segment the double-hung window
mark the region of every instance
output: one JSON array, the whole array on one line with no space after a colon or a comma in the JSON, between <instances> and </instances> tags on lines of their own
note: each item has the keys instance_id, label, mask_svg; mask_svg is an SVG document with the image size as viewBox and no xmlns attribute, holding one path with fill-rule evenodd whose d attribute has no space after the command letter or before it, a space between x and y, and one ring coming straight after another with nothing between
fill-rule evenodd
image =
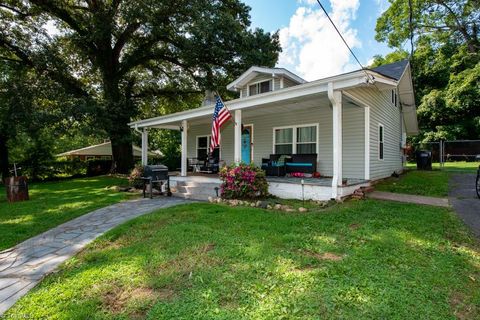
<instances>
[{"instance_id":1,"label":"double-hung window","mask_svg":"<svg viewBox=\"0 0 480 320\"><path fill-rule=\"evenodd\" d=\"M272 91L271 88L272 81L270 80L266 80L268 81L265 81L253 84L249 86L249 95L251 96Z\"/></svg>"},{"instance_id":2,"label":"double-hung window","mask_svg":"<svg viewBox=\"0 0 480 320\"><path fill-rule=\"evenodd\" d=\"M197 139L197 159L203 160L207 158L209 145L210 145L210 136L198 136Z\"/></svg>"},{"instance_id":3,"label":"double-hung window","mask_svg":"<svg viewBox=\"0 0 480 320\"><path fill-rule=\"evenodd\" d=\"M316 153L317 137L317 126L309 126L307 127L299 127L296 129L297 131L296 139L297 143L296 150L296 154L312 154Z\"/></svg>"},{"instance_id":4,"label":"double-hung window","mask_svg":"<svg viewBox=\"0 0 480 320\"><path fill-rule=\"evenodd\" d=\"M379 159L382 160L384 159L384 129L383 125L380 124L378 128L378 145L379 155Z\"/></svg>"},{"instance_id":5,"label":"double-hung window","mask_svg":"<svg viewBox=\"0 0 480 320\"><path fill-rule=\"evenodd\" d=\"M296 126L280 128L274 128L274 154L312 154L317 153L317 125L307 125L305 126Z\"/></svg>"},{"instance_id":6,"label":"double-hung window","mask_svg":"<svg viewBox=\"0 0 480 320\"><path fill-rule=\"evenodd\" d=\"M293 128L283 128L281 129L276 129L275 132L275 154L292 154L293 152Z\"/></svg>"}]
</instances>

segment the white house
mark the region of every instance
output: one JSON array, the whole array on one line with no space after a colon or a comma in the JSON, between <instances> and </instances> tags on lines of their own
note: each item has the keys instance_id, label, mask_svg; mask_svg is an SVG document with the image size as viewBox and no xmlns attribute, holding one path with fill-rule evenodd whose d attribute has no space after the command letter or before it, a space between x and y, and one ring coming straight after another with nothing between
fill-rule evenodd
<instances>
[{"instance_id":1,"label":"white house","mask_svg":"<svg viewBox=\"0 0 480 320\"><path fill-rule=\"evenodd\" d=\"M337 199L353 193L355 189L403 170L403 151L407 135L417 134L418 128L411 73L409 62L405 60L375 68L351 72L309 82L282 68L252 67L227 86L228 90L239 92L240 98L224 102L235 119L222 127L222 140L219 152L221 160L226 163L251 162L259 165L272 154L314 154L316 159L316 170L325 178L321 179L306 179L302 188L300 179L275 177L269 179L270 193L286 198ZM212 186L219 183L217 176L199 177L187 172L188 159L198 157L207 151L214 105L207 105L195 109L130 123L130 126L142 132L143 163L147 162L148 128L159 128L182 131L182 158L180 175L172 178L173 184L178 183L190 197L203 190L203 195L214 194L213 188L201 187L202 182Z\"/></svg>"}]
</instances>

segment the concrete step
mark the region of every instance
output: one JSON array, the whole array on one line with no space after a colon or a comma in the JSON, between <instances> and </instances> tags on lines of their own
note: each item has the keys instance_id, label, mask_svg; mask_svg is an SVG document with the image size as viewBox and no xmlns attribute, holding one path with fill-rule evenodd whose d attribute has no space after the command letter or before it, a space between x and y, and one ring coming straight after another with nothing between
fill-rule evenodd
<instances>
[{"instance_id":1,"label":"concrete step","mask_svg":"<svg viewBox=\"0 0 480 320\"><path fill-rule=\"evenodd\" d=\"M176 192L172 194L174 195L172 196L177 197L185 199L197 200L204 201L208 201L208 197L211 197L208 195L199 194L195 194L183 193Z\"/></svg>"},{"instance_id":2,"label":"concrete step","mask_svg":"<svg viewBox=\"0 0 480 320\"><path fill-rule=\"evenodd\" d=\"M186 181L177 181L176 185L177 185L178 188L180 186L185 187L185 186L192 187L198 187L214 189L216 187L220 187L220 183L209 183Z\"/></svg>"},{"instance_id":3,"label":"concrete step","mask_svg":"<svg viewBox=\"0 0 480 320\"><path fill-rule=\"evenodd\" d=\"M216 196L216 192L214 188L201 186L180 186L182 187L177 187L177 191L180 192L190 194L199 194L203 195Z\"/></svg>"}]
</instances>

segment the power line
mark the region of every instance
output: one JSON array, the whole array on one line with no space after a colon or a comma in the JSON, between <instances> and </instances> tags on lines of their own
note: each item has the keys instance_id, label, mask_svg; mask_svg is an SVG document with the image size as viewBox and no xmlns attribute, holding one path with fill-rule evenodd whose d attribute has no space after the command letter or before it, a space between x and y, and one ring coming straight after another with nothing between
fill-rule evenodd
<instances>
[{"instance_id":1,"label":"power line","mask_svg":"<svg viewBox=\"0 0 480 320\"><path fill-rule=\"evenodd\" d=\"M333 21L330 17L328 13L320 1L321 0L316 0L319 5L327 17L342 40L345 45L348 49L356 61L367 76L367 77L369 80L373 80L369 74L366 71L364 67L355 54L348 44L343 36Z\"/></svg>"}]
</instances>

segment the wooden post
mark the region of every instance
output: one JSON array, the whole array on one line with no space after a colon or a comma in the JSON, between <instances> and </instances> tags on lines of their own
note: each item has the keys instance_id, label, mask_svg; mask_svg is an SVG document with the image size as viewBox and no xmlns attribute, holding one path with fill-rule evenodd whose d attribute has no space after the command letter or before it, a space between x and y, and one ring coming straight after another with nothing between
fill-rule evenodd
<instances>
[{"instance_id":1,"label":"wooden post","mask_svg":"<svg viewBox=\"0 0 480 320\"><path fill-rule=\"evenodd\" d=\"M23 176L17 177L9 177L5 179L6 193L7 191L7 198L10 203L29 200L29 198L27 178Z\"/></svg>"},{"instance_id":2,"label":"wooden post","mask_svg":"<svg viewBox=\"0 0 480 320\"><path fill-rule=\"evenodd\" d=\"M188 130L188 122L185 120L182 121L181 143L181 176L183 177L187 176L187 150Z\"/></svg>"},{"instance_id":3,"label":"wooden post","mask_svg":"<svg viewBox=\"0 0 480 320\"><path fill-rule=\"evenodd\" d=\"M342 186L343 182L342 167L343 160L342 159L342 153L343 149L342 144L342 91L335 91L333 88L333 83L328 83L328 96L332 104L333 116L333 167L332 190L332 198L336 199L339 197L338 192L338 187Z\"/></svg>"},{"instance_id":4,"label":"wooden post","mask_svg":"<svg viewBox=\"0 0 480 320\"><path fill-rule=\"evenodd\" d=\"M146 128L144 128L142 132L142 148L141 152L142 164L144 166L148 165L148 129Z\"/></svg>"},{"instance_id":5,"label":"wooden post","mask_svg":"<svg viewBox=\"0 0 480 320\"><path fill-rule=\"evenodd\" d=\"M234 160L235 164L239 164L242 160L241 155L241 140L242 130L241 126L242 124L242 111L240 110L235 110L235 117L234 138Z\"/></svg>"}]
</instances>

